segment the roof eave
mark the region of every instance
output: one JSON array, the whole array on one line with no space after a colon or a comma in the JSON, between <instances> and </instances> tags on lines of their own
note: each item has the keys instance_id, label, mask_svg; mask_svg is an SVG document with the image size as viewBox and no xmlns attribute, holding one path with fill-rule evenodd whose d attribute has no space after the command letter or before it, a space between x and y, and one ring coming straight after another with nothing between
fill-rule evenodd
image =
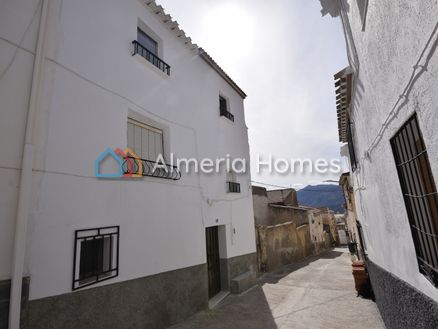
<instances>
[{"instance_id":1,"label":"roof eave","mask_svg":"<svg viewBox=\"0 0 438 329\"><path fill-rule=\"evenodd\" d=\"M245 93L226 73L213 59L204 49L200 47L199 50L199 56L212 68L234 89L244 100L247 96Z\"/></svg>"},{"instance_id":2,"label":"roof eave","mask_svg":"<svg viewBox=\"0 0 438 329\"><path fill-rule=\"evenodd\" d=\"M184 30L180 29L178 22L172 19L170 15L166 14L163 7L159 5L153 0L143 0L143 2L159 20L171 30L175 35L178 38L192 51L198 51L200 57L206 62L244 99L248 96L243 92L243 91L225 72L213 59L204 49L200 48L197 44L193 43L190 37L185 34Z\"/></svg>"}]
</instances>

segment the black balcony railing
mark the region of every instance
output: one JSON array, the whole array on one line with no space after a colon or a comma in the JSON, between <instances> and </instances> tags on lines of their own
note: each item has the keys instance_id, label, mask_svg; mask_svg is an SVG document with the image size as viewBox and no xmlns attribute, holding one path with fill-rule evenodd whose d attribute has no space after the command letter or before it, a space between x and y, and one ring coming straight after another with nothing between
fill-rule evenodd
<instances>
[{"instance_id":1,"label":"black balcony railing","mask_svg":"<svg viewBox=\"0 0 438 329\"><path fill-rule=\"evenodd\" d=\"M240 193L240 183L232 182L227 182L227 192L230 193Z\"/></svg>"},{"instance_id":2,"label":"black balcony railing","mask_svg":"<svg viewBox=\"0 0 438 329\"><path fill-rule=\"evenodd\" d=\"M150 62L159 69L164 72L168 75L170 75L170 66L153 53L140 44L138 41L134 40L132 43L134 47L133 53L132 55L138 54Z\"/></svg>"},{"instance_id":3,"label":"black balcony railing","mask_svg":"<svg viewBox=\"0 0 438 329\"><path fill-rule=\"evenodd\" d=\"M225 117L231 121L234 122L234 115L228 111L223 109L220 109L220 116L224 116Z\"/></svg>"},{"instance_id":4,"label":"black balcony railing","mask_svg":"<svg viewBox=\"0 0 438 329\"><path fill-rule=\"evenodd\" d=\"M172 166L167 164L159 164L154 161L142 159L138 159L133 157L125 157L123 163L123 170L124 174L139 174L139 166L140 160L142 165L141 175L146 176L166 179L177 180L181 179L181 173L176 166Z\"/></svg>"}]
</instances>

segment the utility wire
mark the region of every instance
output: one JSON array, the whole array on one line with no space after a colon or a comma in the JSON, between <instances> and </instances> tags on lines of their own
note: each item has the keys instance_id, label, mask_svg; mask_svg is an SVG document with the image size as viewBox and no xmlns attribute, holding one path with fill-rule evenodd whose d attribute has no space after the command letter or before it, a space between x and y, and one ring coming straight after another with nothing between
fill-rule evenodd
<instances>
[{"instance_id":1,"label":"utility wire","mask_svg":"<svg viewBox=\"0 0 438 329\"><path fill-rule=\"evenodd\" d=\"M27 34L29 30L32 25L40 7L41 1L39 1L35 10L20 40L19 41L18 46L16 46L13 54L11 58L6 66L0 74L0 80L3 80L4 77L9 70L12 66L17 56L19 49L21 48Z\"/></svg>"},{"instance_id":2,"label":"utility wire","mask_svg":"<svg viewBox=\"0 0 438 329\"><path fill-rule=\"evenodd\" d=\"M272 184L265 183L256 181L251 181L251 183L261 184L262 185L276 187L287 189L293 189L292 187L288 187ZM317 192L321 193L322 192L333 193L333 191L322 190L314 189L305 189L303 188L296 191L301 191L305 192L309 191L310 192ZM332 183L331 185L333 185Z\"/></svg>"},{"instance_id":3,"label":"utility wire","mask_svg":"<svg viewBox=\"0 0 438 329\"><path fill-rule=\"evenodd\" d=\"M388 128L390 124L397 116L403 107L408 103L410 94L416 81L418 80L423 73L427 71L428 65L438 45L438 38L432 43L435 35L438 30L438 24L436 24L417 61L413 67L413 70L409 79L401 95L399 96L391 110L382 124L377 134L359 160L360 166L358 181L359 185L355 190L362 190L366 189L364 185L364 161L370 161L372 151L376 148L383 138L385 132ZM426 57L424 64L420 64L425 55ZM426 50L430 47L429 52L426 54Z\"/></svg>"}]
</instances>

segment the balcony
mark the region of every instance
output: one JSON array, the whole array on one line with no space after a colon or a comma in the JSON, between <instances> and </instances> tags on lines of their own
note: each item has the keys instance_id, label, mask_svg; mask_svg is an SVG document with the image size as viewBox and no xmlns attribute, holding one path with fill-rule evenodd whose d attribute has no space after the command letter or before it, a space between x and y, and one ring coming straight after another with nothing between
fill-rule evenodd
<instances>
[{"instance_id":1,"label":"balcony","mask_svg":"<svg viewBox=\"0 0 438 329\"><path fill-rule=\"evenodd\" d=\"M226 182L227 186L227 192L230 193L240 193L240 183L232 182Z\"/></svg>"},{"instance_id":2,"label":"balcony","mask_svg":"<svg viewBox=\"0 0 438 329\"><path fill-rule=\"evenodd\" d=\"M142 170L141 176L155 177L158 178L174 180L179 180L181 177L181 173L176 166L172 166L167 164L158 164L154 161L143 159L139 159L132 157L125 157L123 161L123 172L125 175L130 174L138 174L139 170L139 160L142 164Z\"/></svg>"},{"instance_id":3,"label":"balcony","mask_svg":"<svg viewBox=\"0 0 438 329\"><path fill-rule=\"evenodd\" d=\"M162 60L153 53L140 44L138 41L134 40L132 43L134 47L132 56L138 54L144 58L155 66L160 70L168 75L170 75L170 65L169 65Z\"/></svg>"},{"instance_id":4,"label":"balcony","mask_svg":"<svg viewBox=\"0 0 438 329\"><path fill-rule=\"evenodd\" d=\"M225 117L231 121L234 122L234 115L228 111L224 109L220 109L220 116L224 116Z\"/></svg>"}]
</instances>

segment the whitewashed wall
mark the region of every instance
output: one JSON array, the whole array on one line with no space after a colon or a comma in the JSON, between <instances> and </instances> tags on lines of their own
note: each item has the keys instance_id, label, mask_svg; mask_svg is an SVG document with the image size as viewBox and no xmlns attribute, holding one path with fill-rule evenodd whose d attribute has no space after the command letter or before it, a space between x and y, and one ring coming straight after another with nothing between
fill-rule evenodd
<instances>
[{"instance_id":1,"label":"whitewashed wall","mask_svg":"<svg viewBox=\"0 0 438 329\"><path fill-rule=\"evenodd\" d=\"M427 65L427 70L416 78L408 95L405 104L386 130L381 141L361 167L353 176L358 217L363 226L370 259L386 270L393 273L438 302L438 290L419 272L413 242L397 173L390 145L390 139L415 111L417 113L435 179L438 183L438 91L438 54L430 46L426 51L426 55L420 63ZM369 2L365 31L363 31L356 1L348 0L348 16L358 54L359 66L353 112L356 152L358 157L362 156L380 129L382 124L404 90L413 72L413 68L420 56L437 23L438 9L436 1L432 0L398 2L389 0ZM430 59L426 62L428 55Z\"/></svg>"},{"instance_id":2,"label":"whitewashed wall","mask_svg":"<svg viewBox=\"0 0 438 329\"><path fill-rule=\"evenodd\" d=\"M204 226L227 225L227 258L255 252L252 198L249 188L250 183L249 164L247 173L237 177L243 193L228 195L225 188L226 175L183 175L181 180L176 182L145 177L135 181L104 181L94 178L94 159L108 147L125 147L127 140L127 115L132 111L167 128L166 154L171 152L180 157L221 157L229 153L232 157L245 157L249 163L249 150L242 98L213 70L195 52L191 51L138 0L121 1L85 0L66 1L52 0L49 8L48 41L42 95L36 128L37 140L32 208L30 217L26 274L31 275L30 300L71 291L74 230L120 224L120 276L101 284L107 284L199 264L206 262ZM21 46L16 49L37 5L37 0L5 0L0 11L0 73L7 66L16 50L17 54L7 73L0 82L1 115L0 126L1 154L0 161L1 224L0 237L0 279L10 277L11 249L14 225L19 172L34 50L39 16L38 11ZM136 39L138 18L163 39L163 60L171 65L171 77L160 72L147 61L131 56L131 42ZM219 116L218 100L219 92L230 100L230 110L235 116L234 124Z\"/></svg>"}]
</instances>

